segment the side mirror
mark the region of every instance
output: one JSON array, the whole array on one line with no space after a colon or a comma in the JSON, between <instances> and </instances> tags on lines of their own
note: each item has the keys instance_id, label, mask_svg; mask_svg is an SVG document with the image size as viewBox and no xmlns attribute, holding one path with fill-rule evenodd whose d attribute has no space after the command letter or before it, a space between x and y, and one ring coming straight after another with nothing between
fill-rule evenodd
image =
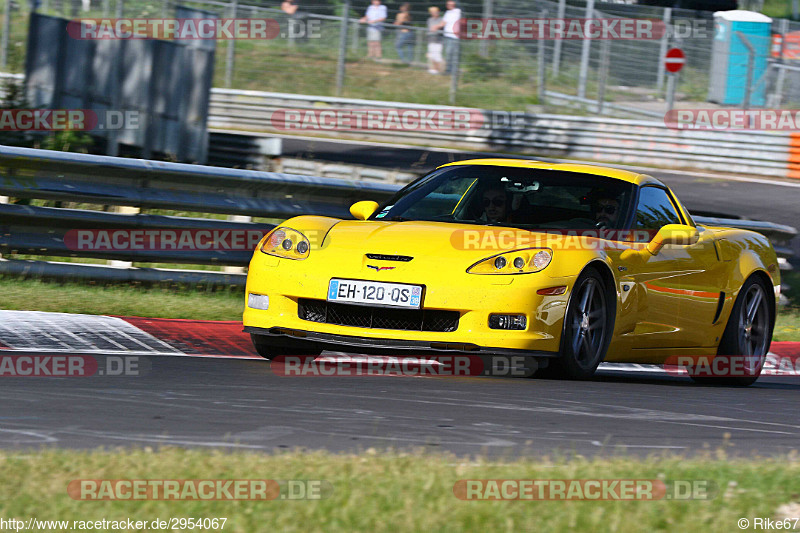
<instances>
[{"instance_id":1,"label":"side mirror","mask_svg":"<svg viewBox=\"0 0 800 533\"><path fill-rule=\"evenodd\" d=\"M697 228L691 226L678 224L669 224L662 227L648 244L646 250L655 257L665 245L690 245L696 243L699 237L699 233Z\"/></svg>"},{"instance_id":2,"label":"side mirror","mask_svg":"<svg viewBox=\"0 0 800 533\"><path fill-rule=\"evenodd\" d=\"M349 210L352 216L359 220L365 220L369 218L379 207L379 203L372 201L361 201L352 205Z\"/></svg>"}]
</instances>

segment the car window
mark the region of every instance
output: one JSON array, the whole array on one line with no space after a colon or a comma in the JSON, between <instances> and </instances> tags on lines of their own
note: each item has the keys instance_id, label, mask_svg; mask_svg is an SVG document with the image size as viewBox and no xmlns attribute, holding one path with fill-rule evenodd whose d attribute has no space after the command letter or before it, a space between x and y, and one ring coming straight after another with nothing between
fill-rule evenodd
<instances>
[{"instance_id":1,"label":"car window","mask_svg":"<svg viewBox=\"0 0 800 533\"><path fill-rule=\"evenodd\" d=\"M627 219L635 186L628 182L590 174L538 169L484 165L463 165L439 169L398 193L373 218L389 220L421 220L510 226L534 229L594 229L598 228L621 229ZM604 202L613 204L604 215L598 209Z\"/></svg>"},{"instance_id":2,"label":"car window","mask_svg":"<svg viewBox=\"0 0 800 533\"><path fill-rule=\"evenodd\" d=\"M659 187L647 186L641 188L636 212L635 225L635 230L649 230L651 236L654 231L658 231L663 226L669 224L681 224L683 223L675 207L666 191Z\"/></svg>"}]
</instances>

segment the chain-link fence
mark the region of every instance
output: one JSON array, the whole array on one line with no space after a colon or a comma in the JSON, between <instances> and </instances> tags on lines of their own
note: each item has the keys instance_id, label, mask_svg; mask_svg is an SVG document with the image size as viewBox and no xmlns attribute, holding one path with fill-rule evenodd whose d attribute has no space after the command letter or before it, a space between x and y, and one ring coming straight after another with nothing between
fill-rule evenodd
<instances>
[{"instance_id":1,"label":"chain-link fence","mask_svg":"<svg viewBox=\"0 0 800 533\"><path fill-rule=\"evenodd\" d=\"M623 116L662 117L667 108L667 74L663 56L670 47L682 48L687 63L675 79L675 107L706 107L717 105L792 107L800 104L800 24L778 19L771 24L771 37L749 36L755 54L729 51L725 64L752 64L748 102L707 102L715 89L712 73L721 56L714 44L716 32L712 13L641 5L574 0L479 0L462 8L463 19L562 19L651 20L657 28L668 28L651 39L452 39L437 37L459 51L449 57L451 65L429 62L428 3L412 2L409 22L396 26L397 5L390 5L380 36L380 57L369 57L368 25L360 22L368 2L352 4L344 25L341 16L342 7L302 2L296 14L288 15L279 8L249 4L244 1L190 0L179 4L222 18L274 19L281 30L273 38L217 41L214 85L218 87L304 94L335 95L359 98L512 110L540 109L552 112L589 112ZM66 17L163 18L175 16L175 0L28 0L5 0L0 71L23 72L28 12L35 7L40 12ZM727 85L747 84L746 70L727 74Z\"/></svg>"}]
</instances>

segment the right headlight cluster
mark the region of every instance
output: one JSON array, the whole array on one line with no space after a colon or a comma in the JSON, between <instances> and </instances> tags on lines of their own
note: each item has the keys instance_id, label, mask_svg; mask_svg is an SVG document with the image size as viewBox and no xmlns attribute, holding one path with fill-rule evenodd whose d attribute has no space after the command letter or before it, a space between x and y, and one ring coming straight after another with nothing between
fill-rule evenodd
<instances>
[{"instance_id":1,"label":"right headlight cluster","mask_svg":"<svg viewBox=\"0 0 800 533\"><path fill-rule=\"evenodd\" d=\"M548 266L552 260L553 253L551 249L545 248L531 248L502 253L479 261L467 269L467 273L478 274L523 274L537 272L542 270Z\"/></svg>"},{"instance_id":2,"label":"right headlight cluster","mask_svg":"<svg viewBox=\"0 0 800 533\"><path fill-rule=\"evenodd\" d=\"M278 227L271 232L263 242L261 246L261 251L267 254L284 258L299 260L305 259L309 254L310 245L309 241L303 234L296 230L286 227Z\"/></svg>"}]
</instances>

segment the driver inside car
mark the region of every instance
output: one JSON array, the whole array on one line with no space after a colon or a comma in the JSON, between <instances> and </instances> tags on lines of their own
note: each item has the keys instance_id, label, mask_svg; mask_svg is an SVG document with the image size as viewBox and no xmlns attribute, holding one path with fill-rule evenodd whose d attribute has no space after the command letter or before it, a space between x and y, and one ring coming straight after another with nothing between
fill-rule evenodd
<instances>
[{"instance_id":1,"label":"driver inside car","mask_svg":"<svg viewBox=\"0 0 800 533\"><path fill-rule=\"evenodd\" d=\"M620 203L616 197L606 191L600 191L594 195L594 200L592 204L592 210L594 215L596 227L606 229L616 228L620 213Z\"/></svg>"}]
</instances>

